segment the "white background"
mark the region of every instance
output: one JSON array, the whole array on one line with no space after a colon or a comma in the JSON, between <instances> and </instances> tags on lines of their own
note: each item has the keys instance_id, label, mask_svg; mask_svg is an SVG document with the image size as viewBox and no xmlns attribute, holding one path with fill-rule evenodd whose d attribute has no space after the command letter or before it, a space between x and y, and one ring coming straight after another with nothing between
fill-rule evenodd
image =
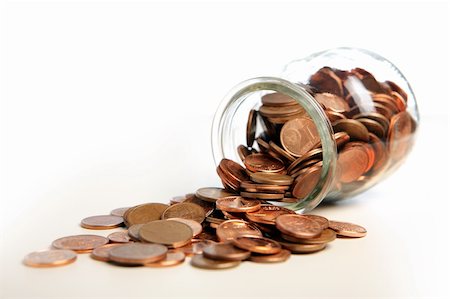
<instances>
[{"instance_id":1,"label":"white background","mask_svg":"<svg viewBox=\"0 0 450 299\"><path fill-rule=\"evenodd\" d=\"M22 297L208 297L449 297L449 173L449 17L449 4L438 3L294 2L264 2L184 3L133 1L10 1L1 2L1 84L0 88L1 160L1 238L0 295L5 298ZM45 248L57 237L84 232L77 224L86 216L107 213L113 208L151 201L168 202L171 197L193 191L200 187L219 185L210 149L210 128L216 107L229 89L244 79L265 75L278 75L286 63L314 52L338 46L354 46L373 50L394 62L409 80L417 97L422 119L416 147L403 167L388 179L365 193L341 205L318 208L316 212L332 218L357 222L368 228L368 237L357 240L337 240L325 251L314 255L293 257L286 263L268 266L246 263L237 269L215 272L194 269L188 263L171 269L119 268L93 261L85 254L73 265L56 269L30 269L20 264L23 256L32 251Z\"/></svg>"}]
</instances>

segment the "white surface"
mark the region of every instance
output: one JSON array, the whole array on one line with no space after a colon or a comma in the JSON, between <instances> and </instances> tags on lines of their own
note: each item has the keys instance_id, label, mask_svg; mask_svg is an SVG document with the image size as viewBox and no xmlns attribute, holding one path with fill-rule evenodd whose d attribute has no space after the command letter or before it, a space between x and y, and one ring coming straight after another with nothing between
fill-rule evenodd
<instances>
[{"instance_id":1,"label":"white surface","mask_svg":"<svg viewBox=\"0 0 450 299\"><path fill-rule=\"evenodd\" d=\"M449 4L281 3L194 3L184 4L132 2L33 2L11 1L1 3L1 147L2 203L0 293L3 298L26 297L60 298L67 297L392 297L448 297L449 257L448 228L449 138ZM249 77L278 74L285 63L316 51L337 46L357 46L373 50L393 61L410 81L418 99L422 121L417 145L404 166L390 178L364 194L341 205L322 207L315 212L331 218L352 221L366 226L369 232L366 238L354 240L338 240L319 254L295 256L285 263L272 265L246 263L233 270L211 272L193 268L188 264L169 269L119 268L91 260L88 255L81 255L74 265L53 269L34 269L23 266L20 261L29 252L47 247L57 237L89 231L77 226L82 217L109 212L113 208L149 201L169 202L170 197L219 183L214 169L209 140L212 117L220 100L232 86Z\"/></svg>"}]
</instances>

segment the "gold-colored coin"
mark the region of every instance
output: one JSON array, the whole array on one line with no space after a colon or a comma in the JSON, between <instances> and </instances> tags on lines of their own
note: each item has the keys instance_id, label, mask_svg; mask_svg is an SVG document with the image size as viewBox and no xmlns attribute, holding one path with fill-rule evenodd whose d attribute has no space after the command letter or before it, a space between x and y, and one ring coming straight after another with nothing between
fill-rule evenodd
<instances>
[{"instance_id":1,"label":"gold-colored coin","mask_svg":"<svg viewBox=\"0 0 450 299\"><path fill-rule=\"evenodd\" d=\"M118 246L122 246L125 244L117 243L109 243L111 244L106 244L102 246L96 248L92 251L90 256L94 259L100 261L106 262L110 261L109 255L109 251L113 248Z\"/></svg>"},{"instance_id":2,"label":"gold-colored coin","mask_svg":"<svg viewBox=\"0 0 450 299\"><path fill-rule=\"evenodd\" d=\"M91 252L95 248L106 244L110 241L106 238L101 236L93 235L74 235L60 238L52 242L52 247L58 249L72 250L78 253L84 253Z\"/></svg>"},{"instance_id":3,"label":"gold-colored coin","mask_svg":"<svg viewBox=\"0 0 450 299\"><path fill-rule=\"evenodd\" d=\"M291 185L293 181L293 179L291 176L274 173L256 172L258 173L252 173L250 176L251 180L257 183L265 184L278 185Z\"/></svg>"},{"instance_id":4,"label":"gold-colored coin","mask_svg":"<svg viewBox=\"0 0 450 299\"><path fill-rule=\"evenodd\" d=\"M326 229L318 236L313 238L305 239L298 238L285 234L281 234L282 238L289 242L303 244L319 244L328 243L336 239L336 232L330 229Z\"/></svg>"},{"instance_id":5,"label":"gold-colored coin","mask_svg":"<svg viewBox=\"0 0 450 299\"><path fill-rule=\"evenodd\" d=\"M192 229L193 233L193 237L195 237L201 233L202 231L202 225L196 221L195 220L180 218L170 218L166 220L177 221L183 223L187 225Z\"/></svg>"},{"instance_id":6,"label":"gold-colored coin","mask_svg":"<svg viewBox=\"0 0 450 299\"><path fill-rule=\"evenodd\" d=\"M249 260L253 262L260 263L274 263L283 262L287 260L291 256L291 252L289 250L283 249L279 252L274 254L257 254L253 253L250 257Z\"/></svg>"},{"instance_id":7,"label":"gold-colored coin","mask_svg":"<svg viewBox=\"0 0 450 299\"><path fill-rule=\"evenodd\" d=\"M109 260L120 264L131 265L141 265L156 262L162 260L166 257L167 251L167 247L159 244L149 244L135 243L127 244L115 247L109 250Z\"/></svg>"},{"instance_id":8,"label":"gold-colored coin","mask_svg":"<svg viewBox=\"0 0 450 299\"><path fill-rule=\"evenodd\" d=\"M74 251L70 250L63 250L58 249L54 250L48 250L33 252L29 254L24 258L23 263L28 266L33 267L54 267L66 265L72 263L77 259L77 255Z\"/></svg>"},{"instance_id":9,"label":"gold-colored coin","mask_svg":"<svg viewBox=\"0 0 450 299\"><path fill-rule=\"evenodd\" d=\"M329 221L329 228L335 231L338 236L349 237L357 238L362 237L363 237L367 234L367 230L363 227L352 223L336 221Z\"/></svg>"},{"instance_id":10,"label":"gold-colored coin","mask_svg":"<svg viewBox=\"0 0 450 299\"><path fill-rule=\"evenodd\" d=\"M110 229L118 227L123 225L123 219L121 216L105 215L99 215L97 216L92 216L85 218L81 221L81 225L83 228L90 229L101 230L106 229Z\"/></svg>"},{"instance_id":11,"label":"gold-colored coin","mask_svg":"<svg viewBox=\"0 0 450 299\"><path fill-rule=\"evenodd\" d=\"M162 260L156 262L144 264L144 266L150 267L154 267L158 268L163 267L169 267L173 266L178 265L184 262L185 258L185 254L181 251L177 251L169 250L166 255L166 257Z\"/></svg>"},{"instance_id":12,"label":"gold-colored coin","mask_svg":"<svg viewBox=\"0 0 450 299\"><path fill-rule=\"evenodd\" d=\"M194 255L191 259L191 265L198 268L207 269L212 269L216 270L223 269L227 269L239 266L240 262L241 261L235 261L217 260L209 259L203 256L204 255L196 254L198 255Z\"/></svg>"},{"instance_id":13,"label":"gold-colored coin","mask_svg":"<svg viewBox=\"0 0 450 299\"><path fill-rule=\"evenodd\" d=\"M260 209L260 202L257 200L247 200L240 196L231 196L229 197L221 198L216 201L216 205L217 209L227 212L248 212L255 211Z\"/></svg>"},{"instance_id":14,"label":"gold-colored coin","mask_svg":"<svg viewBox=\"0 0 450 299\"><path fill-rule=\"evenodd\" d=\"M151 243L161 244L175 248L183 246L189 243L193 236L193 232L191 228L187 224L175 221L167 220L157 220L144 224L139 231L139 236L140 240Z\"/></svg>"},{"instance_id":15,"label":"gold-colored coin","mask_svg":"<svg viewBox=\"0 0 450 299\"><path fill-rule=\"evenodd\" d=\"M189 219L199 222L197 223L202 223L204 220L206 215L204 209L200 206L196 204L183 202L179 204L175 204L167 208L163 213L161 217L162 219L175 218L180 218Z\"/></svg>"},{"instance_id":16,"label":"gold-colored coin","mask_svg":"<svg viewBox=\"0 0 450 299\"><path fill-rule=\"evenodd\" d=\"M231 243L217 243L209 245L203 248L203 256L210 259L217 260L237 261L241 261L246 259L250 256L251 252L247 250L241 249L232 245Z\"/></svg>"},{"instance_id":17,"label":"gold-colored coin","mask_svg":"<svg viewBox=\"0 0 450 299\"><path fill-rule=\"evenodd\" d=\"M218 199L226 197L235 195L235 194L225 190L226 189L214 187L208 187L206 188L201 188L196 191L196 196L201 199L210 202L216 202Z\"/></svg>"},{"instance_id":18,"label":"gold-colored coin","mask_svg":"<svg viewBox=\"0 0 450 299\"><path fill-rule=\"evenodd\" d=\"M125 213L124 218L127 226L129 227L135 224L143 224L155 220L160 220L162 214L168 207L168 205L160 203L147 203L145 204L139 205L130 209Z\"/></svg>"},{"instance_id":19,"label":"gold-colored coin","mask_svg":"<svg viewBox=\"0 0 450 299\"><path fill-rule=\"evenodd\" d=\"M256 227L250 223L242 220L228 220L223 222L217 227L216 232L217 236L221 242L225 242L230 241L236 238L237 236L246 235L262 236L261 231Z\"/></svg>"}]
</instances>

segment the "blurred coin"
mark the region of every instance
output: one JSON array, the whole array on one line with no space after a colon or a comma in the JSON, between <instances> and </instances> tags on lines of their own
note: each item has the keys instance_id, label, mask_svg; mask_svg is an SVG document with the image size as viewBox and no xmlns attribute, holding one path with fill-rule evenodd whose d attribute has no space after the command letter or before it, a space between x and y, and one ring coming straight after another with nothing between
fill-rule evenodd
<instances>
[{"instance_id":1,"label":"blurred coin","mask_svg":"<svg viewBox=\"0 0 450 299\"><path fill-rule=\"evenodd\" d=\"M52 242L52 247L58 249L72 250L78 253L82 253L91 252L95 248L107 244L109 240L105 237L94 235L74 235L60 238Z\"/></svg>"},{"instance_id":2,"label":"blurred coin","mask_svg":"<svg viewBox=\"0 0 450 299\"><path fill-rule=\"evenodd\" d=\"M306 198L314 189L318 182L319 182L322 169L321 162L319 163L307 168L301 175L299 174L295 179L292 191L292 195L297 198L302 199Z\"/></svg>"},{"instance_id":3,"label":"blurred coin","mask_svg":"<svg viewBox=\"0 0 450 299\"><path fill-rule=\"evenodd\" d=\"M319 223L315 221L301 215L295 214L285 214L280 216L276 218L276 226L282 233L299 238L304 239L313 238L319 236L323 231Z\"/></svg>"},{"instance_id":4,"label":"blurred coin","mask_svg":"<svg viewBox=\"0 0 450 299\"><path fill-rule=\"evenodd\" d=\"M357 120L349 119L344 119L346 120L342 120L336 121L333 125L333 129L337 132L344 131L352 138L350 139L361 140L367 142L369 139L369 132L365 126L358 121Z\"/></svg>"},{"instance_id":5,"label":"blurred coin","mask_svg":"<svg viewBox=\"0 0 450 299\"><path fill-rule=\"evenodd\" d=\"M85 218L81 221L81 225L83 228L90 229L98 229L96 230L110 229L118 227L122 225L123 225L123 219L121 216L105 215L100 215L96 216L93 216Z\"/></svg>"},{"instance_id":6,"label":"blurred coin","mask_svg":"<svg viewBox=\"0 0 450 299\"><path fill-rule=\"evenodd\" d=\"M328 93L324 92L326 93L319 93L314 95L315 100L321 104L327 109L337 112L342 113L346 112L350 110L350 108L347 102L341 97L334 94Z\"/></svg>"},{"instance_id":7,"label":"blurred coin","mask_svg":"<svg viewBox=\"0 0 450 299\"><path fill-rule=\"evenodd\" d=\"M202 225L196 221L195 220L179 218L170 218L166 220L178 221L187 225L192 229L193 233L193 237L197 236L198 235L202 232Z\"/></svg>"},{"instance_id":8,"label":"blurred coin","mask_svg":"<svg viewBox=\"0 0 450 299\"><path fill-rule=\"evenodd\" d=\"M139 236L140 240L151 243L161 244L175 248L183 246L189 243L193 236L193 232L191 228L187 224L175 221L167 220L157 220L144 224L139 231Z\"/></svg>"},{"instance_id":9,"label":"blurred coin","mask_svg":"<svg viewBox=\"0 0 450 299\"><path fill-rule=\"evenodd\" d=\"M322 216L309 214L303 214L303 216L317 222L320 226L322 230L324 230L328 228L329 224L329 220L326 218Z\"/></svg>"},{"instance_id":10,"label":"blurred coin","mask_svg":"<svg viewBox=\"0 0 450 299\"><path fill-rule=\"evenodd\" d=\"M194 255L191 259L191 265L198 268L209 269L226 269L235 267L239 265L241 261L233 261L215 260L209 259L203 256L204 255L197 254L199 255Z\"/></svg>"},{"instance_id":11,"label":"blurred coin","mask_svg":"<svg viewBox=\"0 0 450 299\"><path fill-rule=\"evenodd\" d=\"M253 236L249 236L243 235L245 236L238 236L232 240L233 245L237 247L251 252L263 254L275 254L281 251L281 245L277 242L271 239L263 237Z\"/></svg>"},{"instance_id":12,"label":"blurred coin","mask_svg":"<svg viewBox=\"0 0 450 299\"><path fill-rule=\"evenodd\" d=\"M33 267L54 267L66 265L72 263L77 259L77 255L74 251L70 250L61 250L58 249L54 250L48 250L33 252L24 257L23 263L28 266Z\"/></svg>"},{"instance_id":13,"label":"blurred coin","mask_svg":"<svg viewBox=\"0 0 450 299\"><path fill-rule=\"evenodd\" d=\"M408 112L405 111L397 114L392 117L388 133L388 148L390 156L393 160L399 160L404 157L410 148L410 143L409 141L412 136L413 120Z\"/></svg>"},{"instance_id":14,"label":"blurred coin","mask_svg":"<svg viewBox=\"0 0 450 299\"><path fill-rule=\"evenodd\" d=\"M250 223L242 220L228 220L223 222L217 227L216 232L218 239L223 242L229 241L236 238L237 236L246 235L262 236L261 231L256 227Z\"/></svg>"},{"instance_id":15,"label":"blurred coin","mask_svg":"<svg viewBox=\"0 0 450 299\"><path fill-rule=\"evenodd\" d=\"M290 258L291 253L289 250L283 249L277 253L273 254L257 254L253 253L250 257L249 260L253 262L262 263L274 263L283 262Z\"/></svg>"},{"instance_id":16,"label":"blurred coin","mask_svg":"<svg viewBox=\"0 0 450 299\"><path fill-rule=\"evenodd\" d=\"M293 253L303 253L301 254L308 253L312 253L317 252L322 250L326 247L327 243L315 244L302 244L292 243L285 241L278 241L283 247L287 249Z\"/></svg>"},{"instance_id":17,"label":"blurred coin","mask_svg":"<svg viewBox=\"0 0 450 299\"><path fill-rule=\"evenodd\" d=\"M212 187L207 187L205 188L201 188L196 191L196 196L201 199L210 202L215 202L220 198L236 195L230 192L229 192L222 188Z\"/></svg>"},{"instance_id":18,"label":"blurred coin","mask_svg":"<svg viewBox=\"0 0 450 299\"><path fill-rule=\"evenodd\" d=\"M260 193L262 192L255 193L242 191L240 194L242 197L254 199L265 200L270 200L274 201L283 199L284 198L284 194L276 193Z\"/></svg>"},{"instance_id":19,"label":"blurred coin","mask_svg":"<svg viewBox=\"0 0 450 299\"><path fill-rule=\"evenodd\" d=\"M240 261L247 259L251 255L250 251L238 248L234 246L230 243L217 243L209 245L203 248L203 256L207 258L217 260Z\"/></svg>"},{"instance_id":20,"label":"blurred coin","mask_svg":"<svg viewBox=\"0 0 450 299\"><path fill-rule=\"evenodd\" d=\"M244 163L247 168L248 169L253 172L279 172L284 170L284 163L280 160L266 154L256 153L250 155L246 157ZM240 182L245 181L244 179Z\"/></svg>"},{"instance_id":21,"label":"blurred coin","mask_svg":"<svg viewBox=\"0 0 450 299\"><path fill-rule=\"evenodd\" d=\"M126 243L130 242L130 236L128 235L128 231L117 231L119 232L114 232L108 235L107 238L108 238L110 242L121 243Z\"/></svg>"},{"instance_id":22,"label":"blurred coin","mask_svg":"<svg viewBox=\"0 0 450 299\"><path fill-rule=\"evenodd\" d=\"M145 224L141 223L143 224L137 224L133 225L128 228L128 235L135 241L139 241L139 232L140 228Z\"/></svg>"},{"instance_id":23,"label":"blurred coin","mask_svg":"<svg viewBox=\"0 0 450 299\"><path fill-rule=\"evenodd\" d=\"M131 243L109 249L109 256L110 260L120 264L133 265L141 265L159 261L165 258L168 250L165 246L158 244L149 244L135 243Z\"/></svg>"},{"instance_id":24,"label":"blurred coin","mask_svg":"<svg viewBox=\"0 0 450 299\"><path fill-rule=\"evenodd\" d=\"M124 207L120 208L117 208L111 211L110 213L111 215L116 216L123 217L124 213L130 208L128 207Z\"/></svg>"},{"instance_id":25,"label":"blurred coin","mask_svg":"<svg viewBox=\"0 0 450 299\"><path fill-rule=\"evenodd\" d=\"M364 237L367 233L366 229L363 227L352 223L336 221L330 221L329 224L329 228L335 231L336 232L338 236L349 237L359 238L360 237Z\"/></svg>"},{"instance_id":26,"label":"blurred coin","mask_svg":"<svg viewBox=\"0 0 450 299\"><path fill-rule=\"evenodd\" d=\"M261 205L261 209L257 211L253 212L250 212L246 213L246 216L250 221L259 223L264 224L275 225L275 219L281 215L286 214L295 214L295 212L289 209L280 206L268 205Z\"/></svg>"},{"instance_id":27,"label":"blurred coin","mask_svg":"<svg viewBox=\"0 0 450 299\"><path fill-rule=\"evenodd\" d=\"M336 239L336 232L330 229L326 229L322 231L322 232L319 236L312 238L304 239L293 237L289 235L285 234L281 234L282 238L289 242L303 244L319 244L328 243Z\"/></svg>"},{"instance_id":28,"label":"blurred coin","mask_svg":"<svg viewBox=\"0 0 450 299\"><path fill-rule=\"evenodd\" d=\"M160 203L147 203L145 204L139 205L128 210L124 217L127 227L129 227L135 224L141 224L160 219L163 212L167 209L168 205Z\"/></svg>"},{"instance_id":29,"label":"blurred coin","mask_svg":"<svg viewBox=\"0 0 450 299\"><path fill-rule=\"evenodd\" d=\"M284 186L292 184L293 180L289 175L283 175L275 173L256 172L258 173L252 173L250 176L251 180L258 183L276 185L284 185Z\"/></svg>"},{"instance_id":30,"label":"blurred coin","mask_svg":"<svg viewBox=\"0 0 450 299\"><path fill-rule=\"evenodd\" d=\"M253 144L255 140L256 126L256 122L258 113L256 110L252 109L253 110L250 110L247 123L246 134L247 147L252 147Z\"/></svg>"},{"instance_id":31,"label":"blurred coin","mask_svg":"<svg viewBox=\"0 0 450 299\"><path fill-rule=\"evenodd\" d=\"M109 251L113 248L119 246L123 246L124 244L117 243L114 243L110 244L106 244L96 248L92 251L90 256L94 259L100 261L107 262L110 260L109 257Z\"/></svg>"},{"instance_id":32,"label":"blurred coin","mask_svg":"<svg viewBox=\"0 0 450 299\"><path fill-rule=\"evenodd\" d=\"M216 205L217 209L228 212L243 212L259 210L260 208L260 202L256 200L247 200L240 196L231 196L229 197L221 198L216 201Z\"/></svg>"},{"instance_id":33,"label":"blurred coin","mask_svg":"<svg viewBox=\"0 0 450 299\"><path fill-rule=\"evenodd\" d=\"M143 264L145 265L143 266L152 267L169 267L173 266L178 265L184 262L185 258L185 254L181 251L177 251L169 250L166 255L166 257L162 260L156 262Z\"/></svg>"},{"instance_id":34,"label":"blurred coin","mask_svg":"<svg viewBox=\"0 0 450 299\"><path fill-rule=\"evenodd\" d=\"M179 204L175 204L167 208L162 214L161 219L176 218L180 218L189 219L199 222L197 223L202 223L204 220L206 215L204 209L200 206L196 204L192 203L186 203L184 202Z\"/></svg>"}]
</instances>

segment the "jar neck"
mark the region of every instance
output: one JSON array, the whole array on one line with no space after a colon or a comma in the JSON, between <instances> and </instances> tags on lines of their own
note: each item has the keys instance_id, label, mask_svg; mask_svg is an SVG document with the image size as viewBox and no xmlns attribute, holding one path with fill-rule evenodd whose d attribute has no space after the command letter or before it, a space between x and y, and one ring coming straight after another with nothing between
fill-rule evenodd
<instances>
[{"instance_id":1,"label":"jar neck","mask_svg":"<svg viewBox=\"0 0 450 299\"><path fill-rule=\"evenodd\" d=\"M303 87L286 80L275 77L260 77L247 80L234 87L223 100L219 106L215 115L212 128L212 142L213 156L217 166L223 158L234 158L227 155L232 150L236 153L237 144L231 145L234 148L228 149L225 147L230 146L229 141L233 139L233 129L232 125L237 111L249 97L253 93L261 91L273 91L284 94L294 99L303 107L315 124L321 141L323 153L323 164L320 178L314 190L302 201L292 204L286 206L290 208L302 212L307 212L313 209L323 200L330 190L333 185L334 178L337 161L337 153L336 144L333 137L333 129L323 109L314 99L310 93Z\"/></svg>"}]
</instances>

